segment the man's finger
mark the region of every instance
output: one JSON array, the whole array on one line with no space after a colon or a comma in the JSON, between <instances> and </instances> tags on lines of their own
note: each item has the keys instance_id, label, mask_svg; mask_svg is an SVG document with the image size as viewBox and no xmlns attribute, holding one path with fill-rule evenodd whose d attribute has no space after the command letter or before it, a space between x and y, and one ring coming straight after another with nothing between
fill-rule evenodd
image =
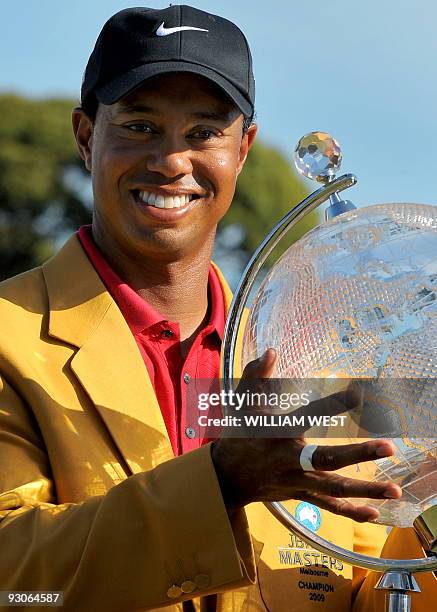
<instances>
[{"instance_id":1,"label":"man's finger","mask_svg":"<svg viewBox=\"0 0 437 612\"><path fill-rule=\"evenodd\" d=\"M255 360L248 363L245 367L241 379L260 379L271 378L276 360L276 352L273 348L269 348L264 352L262 356Z\"/></svg>"},{"instance_id":2,"label":"man's finger","mask_svg":"<svg viewBox=\"0 0 437 612\"><path fill-rule=\"evenodd\" d=\"M311 492L319 492L335 498L352 497L374 499L382 499L386 498L393 499L399 499L402 494L400 487L394 483L386 482L372 482L350 478L346 478L336 474L322 474L315 472L306 472L306 484Z\"/></svg>"},{"instance_id":3,"label":"man's finger","mask_svg":"<svg viewBox=\"0 0 437 612\"><path fill-rule=\"evenodd\" d=\"M327 510L336 514L344 516L358 522L364 522L373 521L378 518L379 514L378 510L369 506L362 505L360 506L356 506L351 502L349 500L336 498L325 495L305 495L305 500L313 503L320 508Z\"/></svg>"},{"instance_id":4,"label":"man's finger","mask_svg":"<svg viewBox=\"0 0 437 612\"><path fill-rule=\"evenodd\" d=\"M374 440L361 443L335 446L329 446L319 445L312 456L312 463L315 470L332 471L361 462L372 461L393 455L395 450L393 443L386 440Z\"/></svg>"}]
</instances>

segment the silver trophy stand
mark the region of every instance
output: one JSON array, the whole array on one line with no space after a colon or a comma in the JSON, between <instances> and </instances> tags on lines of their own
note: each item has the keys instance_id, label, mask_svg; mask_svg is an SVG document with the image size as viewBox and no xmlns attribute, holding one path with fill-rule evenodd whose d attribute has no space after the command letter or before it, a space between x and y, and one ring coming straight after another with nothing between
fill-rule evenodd
<instances>
[{"instance_id":1,"label":"silver trophy stand","mask_svg":"<svg viewBox=\"0 0 437 612\"><path fill-rule=\"evenodd\" d=\"M223 389L227 392L231 391L234 369L236 341L244 308L258 272L274 248L285 234L308 214L329 199L329 206L325 212L326 220L356 207L349 201L342 199L339 194L346 189L356 184L357 180L353 174L347 174L335 179L335 173L341 162L341 152L338 143L327 134L318 132L306 135L299 142L295 150L296 164L299 172L325 185L314 192L289 211L273 228L258 247L247 265L233 298L227 319L224 336L222 368L221 374ZM383 573L375 588L386 591L385 601L387 612L409 612L411 608L411 594L421 591L414 577L414 573L437 571L437 505L429 508L414 520L414 527L422 545L429 557L402 560L375 558L353 552L338 546L314 533L295 519L280 502L265 503L269 510L287 529L291 530L307 543L322 552L354 566Z\"/></svg>"}]
</instances>

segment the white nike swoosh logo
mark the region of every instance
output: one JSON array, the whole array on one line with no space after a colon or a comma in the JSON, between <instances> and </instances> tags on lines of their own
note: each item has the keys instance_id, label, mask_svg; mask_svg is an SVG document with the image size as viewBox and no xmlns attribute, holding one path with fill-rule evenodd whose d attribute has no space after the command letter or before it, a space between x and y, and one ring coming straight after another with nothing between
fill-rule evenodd
<instances>
[{"instance_id":1,"label":"white nike swoosh logo","mask_svg":"<svg viewBox=\"0 0 437 612\"><path fill-rule=\"evenodd\" d=\"M184 26L167 28L164 26L164 22L163 22L156 31L156 36L167 36L178 32L190 30L196 31L200 31L209 32L209 30L195 27L188 26Z\"/></svg>"}]
</instances>

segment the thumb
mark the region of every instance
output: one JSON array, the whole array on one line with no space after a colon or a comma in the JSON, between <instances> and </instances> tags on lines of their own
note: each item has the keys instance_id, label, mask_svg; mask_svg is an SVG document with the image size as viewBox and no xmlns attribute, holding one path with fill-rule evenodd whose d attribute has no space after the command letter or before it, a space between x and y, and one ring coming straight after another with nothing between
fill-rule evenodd
<instances>
[{"instance_id":1,"label":"thumb","mask_svg":"<svg viewBox=\"0 0 437 612\"><path fill-rule=\"evenodd\" d=\"M261 357L248 363L245 367L241 379L271 378L277 358L277 356L275 349L270 348L265 351Z\"/></svg>"}]
</instances>

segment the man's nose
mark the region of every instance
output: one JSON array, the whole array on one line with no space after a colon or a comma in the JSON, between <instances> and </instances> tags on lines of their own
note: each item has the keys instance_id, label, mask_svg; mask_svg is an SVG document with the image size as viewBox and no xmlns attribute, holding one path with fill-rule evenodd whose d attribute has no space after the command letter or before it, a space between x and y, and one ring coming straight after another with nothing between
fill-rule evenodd
<instances>
[{"instance_id":1,"label":"man's nose","mask_svg":"<svg viewBox=\"0 0 437 612\"><path fill-rule=\"evenodd\" d=\"M161 145L148 155L147 164L148 171L156 172L169 178L175 177L181 175L192 174L193 168L189 148L184 147L173 142L161 142Z\"/></svg>"}]
</instances>

